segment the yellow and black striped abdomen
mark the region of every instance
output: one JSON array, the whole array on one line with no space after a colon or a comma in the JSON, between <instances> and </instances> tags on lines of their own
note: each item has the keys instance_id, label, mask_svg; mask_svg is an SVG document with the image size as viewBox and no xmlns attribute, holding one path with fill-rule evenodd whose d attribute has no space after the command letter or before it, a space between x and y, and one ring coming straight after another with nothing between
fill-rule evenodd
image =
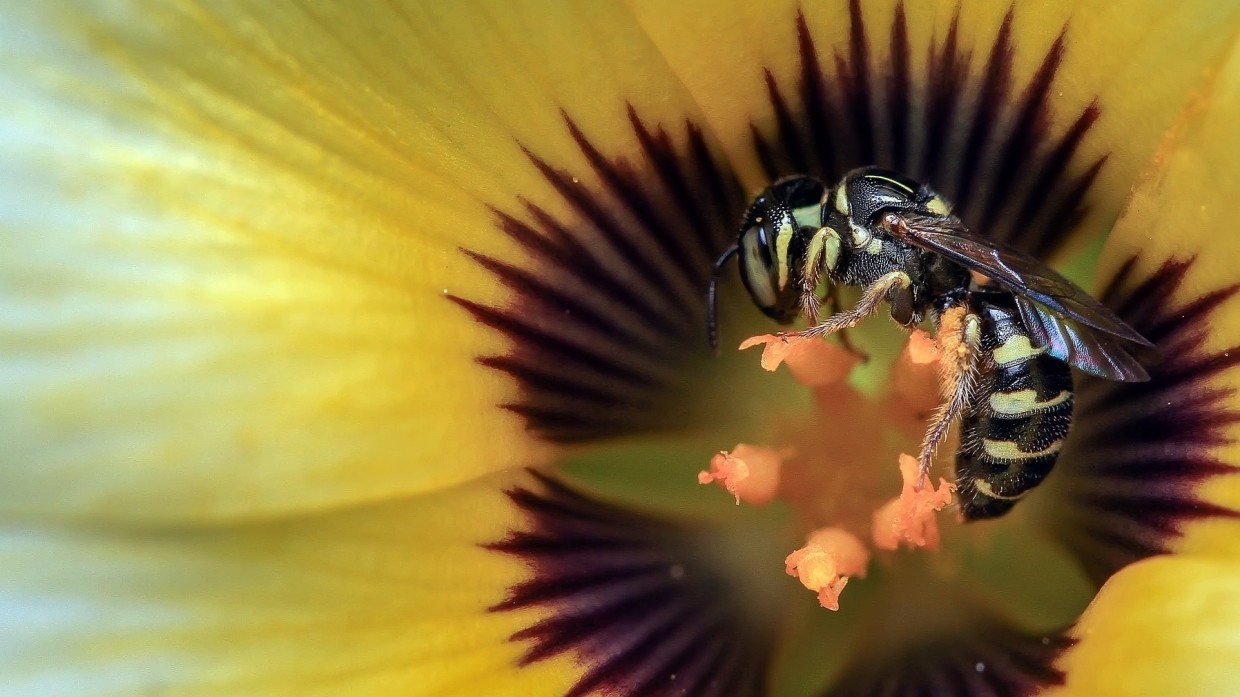
<instances>
[{"instance_id":1,"label":"yellow and black striped abdomen","mask_svg":"<svg viewBox=\"0 0 1240 697\"><path fill-rule=\"evenodd\" d=\"M1073 407L1073 384L1070 366L1033 346L1007 295L986 293L972 304L982 321L980 370L971 401L962 420L961 445L956 464L958 494L963 515L968 520L1001 516L1048 475L1055 463L1071 423Z\"/></svg>"}]
</instances>

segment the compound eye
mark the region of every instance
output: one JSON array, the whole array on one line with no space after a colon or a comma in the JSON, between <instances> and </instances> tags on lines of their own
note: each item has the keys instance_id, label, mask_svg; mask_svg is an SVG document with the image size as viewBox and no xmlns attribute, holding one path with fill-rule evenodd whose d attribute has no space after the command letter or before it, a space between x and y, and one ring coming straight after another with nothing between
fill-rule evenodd
<instances>
[{"instance_id":1,"label":"compound eye","mask_svg":"<svg viewBox=\"0 0 1240 697\"><path fill-rule=\"evenodd\" d=\"M778 301L778 296L775 281L775 262L770 243L772 236L767 228L769 222L761 219L758 223L748 228L741 237L740 264L744 283L756 305L760 308L766 310L774 308Z\"/></svg>"}]
</instances>

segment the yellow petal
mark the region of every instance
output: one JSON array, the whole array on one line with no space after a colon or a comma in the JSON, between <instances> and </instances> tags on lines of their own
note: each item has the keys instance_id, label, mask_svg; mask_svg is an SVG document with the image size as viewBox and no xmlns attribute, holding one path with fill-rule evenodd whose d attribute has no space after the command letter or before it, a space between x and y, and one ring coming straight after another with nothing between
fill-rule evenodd
<instances>
[{"instance_id":1,"label":"yellow petal","mask_svg":"<svg viewBox=\"0 0 1240 697\"><path fill-rule=\"evenodd\" d=\"M908 3L890 0L856 2L788 0L734 6L723 2L668 3L655 0L630 0L640 20L702 108L748 186L761 187L766 176L753 145L751 127L768 136L783 129L761 71L768 70L796 121L809 121L801 88L803 72L795 18L802 13L830 93L825 108L850 108L838 94L848 88L837 66L855 66L854 20L850 18L849 4L857 6L866 43L869 92L864 123L885 134L893 117L883 93L896 73L897 13L901 13L909 50L906 70L911 84L919 86L951 66L930 64L931 45L938 56L949 41L953 19L958 17L957 52L970 66L969 82L944 91L974 98L1007 12L1012 11L1009 97L994 120L1017 119L1019 95L1043 65L1059 35L1064 31L1064 51L1045 100L1049 107L1048 135L1062 139L1093 103L1099 116L1086 132L1065 175L1029 187L1031 202L1051 193L1046 188L1066 177L1082 175L1105 155L1105 161L1085 200L1090 213L1076 229L1087 236L1107 227L1119 211L1133 179L1208 68L1215 64L1232 36L1240 11L1240 3L1203 0L1174 4L1152 1L1083 4L1069 0L1035 3L955 2ZM952 192L951 182L929 180L940 192L954 196L981 195L994 184L992 153L954 164L982 172L970 191ZM802 133L804 139L835 138L835 149L848 149L860 134L846 133ZM844 160L849 168L871 163L890 167L902 160L879 144L877 162ZM914 90L907 106L890 108L919 117L925 93ZM959 158L959 143L946 136L942 159ZM1017 177L1029 175L1037 163L1029 156L1017 168ZM806 152L807 168L818 174L813 152ZM1014 189L1009 199L1018 199L1028 192ZM920 176L923 165L914 165L908 173ZM1032 232L1016 229L1012 240ZM707 47L692 37L708 37ZM822 172L832 179L842 171ZM695 27L687 38L684 26ZM965 223L980 224L966 215Z\"/></svg>"},{"instance_id":2,"label":"yellow petal","mask_svg":"<svg viewBox=\"0 0 1240 697\"><path fill-rule=\"evenodd\" d=\"M526 646L507 638L540 617L536 611L488 612L527 572L518 559L482 548L527 523L500 489L530 480L525 475L489 478L412 502L394 503L280 523L239 525L204 531L173 530L149 533L8 526L0 537L0 682L11 694L129 695L133 694L222 695L562 695L580 671L567 657L553 658L515 669Z\"/></svg>"},{"instance_id":3,"label":"yellow petal","mask_svg":"<svg viewBox=\"0 0 1240 697\"><path fill-rule=\"evenodd\" d=\"M1187 383L1192 390L1167 399L1168 418L1185 409L1185 400L1213 399L1208 417L1217 421L1198 459L1240 473L1240 372L1235 369L1235 349L1240 346L1240 295L1237 291L1236 259L1240 254L1240 236L1232 233L1236 227L1233 202L1240 200L1240 133L1234 125L1240 122L1240 46L1235 46L1164 141L1152 165L1143 176L1101 256L1099 277L1112 278L1122 266L1134 259L1126 285L1156 274L1172 261L1188 263L1182 279L1161 303L1193 323L1184 328L1184 334L1198 337L1195 341L1177 342L1166 359L1171 367L1191 356L1202 363L1201 378ZM1233 519L1213 518L1189 525L1185 537L1174 543L1174 550L1240 554L1240 523ZM1240 475L1208 477L1196 492L1204 503L1240 512ZM1193 438L1186 423L1176 438ZM1208 312L1193 312L1193 306L1208 302Z\"/></svg>"},{"instance_id":4,"label":"yellow petal","mask_svg":"<svg viewBox=\"0 0 1240 697\"><path fill-rule=\"evenodd\" d=\"M751 527L722 529L656 518L592 496L553 478L524 472L491 476L423 497L272 523L242 523L219 527L143 529L32 524L0 527L0 684L21 695L41 690L69 694L178 694L519 696L665 693L670 687L700 695L710 684L728 685L734 695L761 695L783 591L776 574L752 574L753 569L779 568L766 539Z\"/></svg>"},{"instance_id":5,"label":"yellow petal","mask_svg":"<svg viewBox=\"0 0 1240 697\"><path fill-rule=\"evenodd\" d=\"M504 339L445 298L446 293L501 307L511 294L460 248L519 263L518 246L500 231L490 207L519 214L519 196L558 216L567 206L522 150L524 145L552 166L590 173L585 157L567 132L561 109L610 154L637 149L626 100L651 123L682 124L693 104L630 16L619 7L513 6L503 3L318 4L135 3L11 4L0 30L0 85L4 90L0 201L0 510L27 515L162 519L260 516L427 491L503 467L547 461L551 449L530 435L521 419L497 406L517 399L512 379L475 361L509 349Z\"/></svg>"},{"instance_id":6,"label":"yellow petal","mask_svg":"<svg viewBox=\"0 0 1240 697\"><path fill-rule=\"evenodd\" d=\"M1047 692L1048 696L1128 697L1178 695L1197 697L1232 696L1240 682L1240 598L1235 591L1240 581L1240 564L1233 560L1210 560L1178 556L1153 558L1126 568L1107 582L1073 631L1078 643L1065 654L1058 666L1068 673L1065 687Z\"/></svg>"}]
</instances>

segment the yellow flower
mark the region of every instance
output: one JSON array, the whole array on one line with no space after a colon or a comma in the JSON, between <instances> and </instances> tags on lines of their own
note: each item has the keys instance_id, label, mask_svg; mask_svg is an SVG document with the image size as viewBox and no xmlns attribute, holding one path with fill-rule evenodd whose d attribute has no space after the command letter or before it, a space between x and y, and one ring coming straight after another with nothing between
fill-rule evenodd
<instances>
[{"instance_id":1,"label":"yellow flower","mask_svg":"<svg viewBox=\"0 0 1240 697\"><path fill-rule=\"evenodd\" d=\"M1240 3L914 3L910 2L630 3L144 3L9 3L0 35L0 686L16 694L788 695L921 694L1232 694L1240 679L1240 501L1237 391L1240 326L1234 202L1240 195ZM1075 427L1055 472L1008 517L945 530L942 552L895 551L845 590L839 614L824 612L780 566L822 508L838 511L873 497L830 468L810 473L834 495L751 511L693 480L720 447L770 440L809 411L809 396L782 376L763 376L751 355L709 356L703 291L749 197L779 175L803 172L829 179L866 163L896 168L934 184L976 229L1054 260L1090 259L1105 235L1092 289L1164 352L1149 384L1079 380ZM810 454L863 473L888 467L922 423L901 422L879 403L899 340L863 327L870 364L836 395ZM738 339L770 328L734 286L725 289L723 334Z\"/></svg>"}]
</instances>

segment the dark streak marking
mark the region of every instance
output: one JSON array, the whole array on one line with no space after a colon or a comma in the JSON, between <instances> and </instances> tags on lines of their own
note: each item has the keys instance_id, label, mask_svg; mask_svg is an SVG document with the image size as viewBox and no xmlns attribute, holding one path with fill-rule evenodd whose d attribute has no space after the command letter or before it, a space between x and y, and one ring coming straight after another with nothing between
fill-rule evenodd
<instances>
[{"instance_id":1,"label":"dark streak marking","mask_svg":"<svg viewBox=\"0 0 1240 697\"><path fill-rule=\"evenodd\" d=\"M957 170L955 199L959 206L959 214L973 226L978 222L977 212L980 202L973 195L975 182L988 180L978 175L983 174L981 163L984 149L999 121L999 116L1010 94L1012 79L1013 46L1011 42L1013 14L1013 9L1009 9L1000 27L987 62L983 80L965 144L961 164ZM982 234L994 234L988 231Z\"/></svg>"},{"instance_id":2,"label":"dark streak marking","mask_svg":"<svg viewBox=\"0 0 1240 697\"><path fill-rule=\"evenodd\" d=\"M1078 391L1079 417L1065 446L1054 482L1053 510L1046 524L1064 541L1099 585L1121 567L1148 556L1166 553L1189 522L1214 517L1237 517L1236 511L1202 500L1198 491L1211 478L1235 473L1237 468L1216 458L1212 449L1230 442L1229 429L1240 420L1233 392L1212 382L1223 372L1240 365L1240 345L1214 351L1206 349L1210 321L1240 290L1240 284L1220 288L1180 305L1172 297L1181 287L1193 260L1172 260L1128 289L1135 266L1135 258L1124 265L1101 296L1124 319L1161 349L1163 361L1150 367L1150 383L1117 383L1090 378L1082 379Z\"/></svg>"},{"instance_id":3,"label":"dark streak marking","mask_svg":"<svg viewBox=\"0 0 1240 697\"><path fill-rule=\"evenodd\" d=\"M908 148L911 112L910 55L911 51L903 4L897 5L891 33L891 72L886 85L886 101L891 131L891 145L893 161L897 164L898 171L904 171L910 168Z\"/></svg>"},{"instance_id":4,"label":"dark streak marking","mask_svg":"<svg viewBox=\"0 0 1240 697\"><path fill-rule=\"evenodd\" d=\"M1071 34L1066 26L1041 56L1040 66L1025 84L1018 84L1013 65L1017 51L1014 6L1005 14L977 76L970 75L975 53L961 45L958 8L941 40L930 41L923 74L912 75L912 51L903 3L897 4L888 31L886 56L876 56L871 27L864 24L859 0L849 0L849 34L842 46L817 46L809 20L798 12L794 30L801 68L794 91L779 83L768 69L764 74L774 119L769 126L754 122L751 129L754 150L771 180L790 174L807 174L832 182L855 167L874 165L895 169L928 183L953 201L965 222L980 233L1043 256L1055 252L1088 212L1090 187L1099 176L1107 156L1084 162L1079 150L1102 113L1096 100L1074 117L1056 118L1051 94L1065 56L1071 49ZM796 93L803 113L796 112L790 95ZM830 71L824 69L823 57L829 57Z\"/></svg>"},{"instance_id":5,"label":"dark streak marking","mask_svg":"<svg viewBox=\"0 0 1240 697\"><path fill-rule=\"evenodd\" d=\"M542 618L510 637L528 645L519 662L522 667L566 653L576 657L584 671L564 697L604 694L614 697L662 697L685 696L757 697L766 693L765 674L772 644L769 626L739 609L745 606L728 577L720 573L700 551L699 531L593 499L545 475L533 473L539 489L523 487L507 491L509 499L528 516L529 526L483 547L520 559L529 566L531 577L510 589L505 599L489 609L494 612L534 609L542 612Z\"/></svg>"},{"instance_id":6,"label":"dark streak marking","mask_svg":"<svg viewBox=\"0 0 1240 697\"><path fill-rule=\"evenodd\" d=\"M718 165L699 127L686 121L683 138L674 138L661 126L649 127L630 104L625 112L639 147L630 159L607 156L568 115L564 116L567 131L599 184L589 185L526 148L527 156L542 179L556 192L567 215L553 215L542 206L523 200L524 216L495 210L496 223L528 255L522 264L463 250L511 291L511 299L502 307L487 306L459 296L449 297L479 321L504 335L513 343L506 354L479 357L479 363L512 376L519 387L517 399L500 406L524 417L530 429L549 441L582 442L682 426L668 416L695 396L684 369L692 360L707 358L704 336L704 290L713 261L732 236L744 200L734 173Z\"/></svg>"},{"instance_id":7,"label":"dark streak marking","mask_svg":"<svg viewBox=\"0 0 1240 697\"><path fill-rule=\"evenodd\" d=\"M928 635L909 645L893 647L873 647L848 661L846 671L822 697L852 697L858 695L882 695L886 697L919 697L933 695L951 695L955 697L1012 697L1037 694L1045 687L1063 684L1065 675L1053 665L1060 654L1074 643L1062 632L1038 636L1021 632L994 618L972 616L966 625L945 636Z\"/></svg>"}]
</instances>

